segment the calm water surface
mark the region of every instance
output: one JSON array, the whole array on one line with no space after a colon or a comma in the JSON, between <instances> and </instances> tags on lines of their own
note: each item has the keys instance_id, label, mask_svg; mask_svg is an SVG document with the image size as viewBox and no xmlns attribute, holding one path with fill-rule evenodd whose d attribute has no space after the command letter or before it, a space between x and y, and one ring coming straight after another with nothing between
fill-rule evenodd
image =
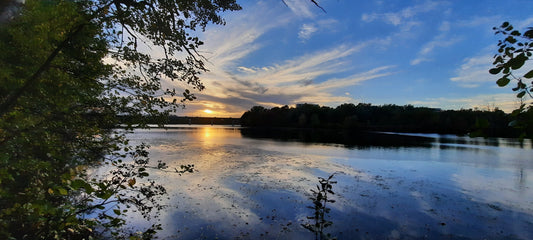
<instances>
[{"instance_id":1,"label":"calm water surface","mask_svg":"<svg viewBox=\"0 0 533 240\"><path fill-rule=\"evenodd\" d=\"M153 170L150 175L168 189L167 208L158 215L164 229L160 234L161 239L313 239L315 235L300 225L312 221L306 218L312 215L310 189L315 188L319 177L326 177L336 172L334 179L339 182L333 186L335 203L329 205L332 209L326 219L334 223L323 231L341 239L462 239L502 239L533 239L533 166L531 142L520 143L511 139L472 139L463 137L421 134L401 135L385 133L375 137L367 135L349 136L359 141L344 144L335 140L324 143L301 142L294 138L271 138L254 134L237 127L180 125L167 129L138 130L129 137L135 142L145 142L151 145L150 151L152 160L163 160L172 169L183 164L194 164L197 172L180 176L174 173ZM150 224L132 215L131 224L142 226ZM387 136L397 143L390 146L379 142L387 142Z\"/></svg>"}]
</instances>

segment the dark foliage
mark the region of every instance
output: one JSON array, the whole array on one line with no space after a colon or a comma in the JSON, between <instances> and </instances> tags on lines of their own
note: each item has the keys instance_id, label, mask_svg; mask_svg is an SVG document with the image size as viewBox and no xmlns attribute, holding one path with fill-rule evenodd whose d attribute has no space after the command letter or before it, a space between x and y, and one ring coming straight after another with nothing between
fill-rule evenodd
<instances>
[{"instance_id":1,"label":"dark foliage","mask_svg":"<svg viewBox=\"0 0 533 240\"><path fill-rule=\"evenodd\" d=\"M125 135L132 129L146 126L145 116L156 119L158 125L185 102L196 98L188 89L165 89L161 83L162 78L182 82L193 89L200 90L204 88L198 75L206 70L196 49L203 43L193 32L206 28L207 23L224 24L219 12L240 9L234 0L169 1L99 0L27 0L20 4L10 1L0 4L0 14L10 11L7 17L0 17L0 123L0 239L148 239L160 228L157 222L143 232L140 228L131 233L125 226L128 212L136 211L149 220L163 206L159 200L167 191L150 177L150 172L167 166L163 163L150 163L146 145L132 146ZM193 165L188 165L174 171L179 174L193 172ZM158 50L165 56L145 52L146 45ZM102 173L95 173L93 167L102 167ZM173 57L180 52L182 59Z\"/></svg>"},{"instance_id":2,"label":"dark foliage","mask_svg":"<svg viewBox=\"0 0 533 240\"><path fill-rule=\"evenodd\" d=\"M314 210L312 217L311 215L306 218L313 222L309 223L302 224L303 227L315 234L315 239L318 240L329 239L333 239L329 233L325 233L325 229L334 223L326 218L331 210L327 205L337 202L334 200L327 196L330 195L334 195L333 188L333 184L336 184L338 182L331 179L335 176L335 172L327 178L318 177L319 181L319 185L316 185L316 189L311 189L312 195L309 199L313 202L313 206L309 206L307 207Z\"/></svg>"},{"instance_id":3,"label":"dark foliage","mask_svg":"<svg viewBox=\"0 0 533 240\"><path fill-rule=\"evenodd\" d=\"M390 105L374 106L370 104L361 103L357 105L351 104L343 104L335 108L310 104L298 104L295 108L286 106L267 109L260 106L255 106L241 116L241 125L249 127L266 127L328 129L340 129L354 131L382 131L405 132L430 133L482 136L514 137L519 135L518 131L508 125L511 116L498 109L491 111L471 110L445 110L423 107Z\"/></svg>"},{"instance_id":4,"label":"dark foliage","mask_svg":"<svg viewBox=\"0 0 533 240\"><path fill-rule=\"evenodd\" d=\"M533 69L523 69L530 67L525 63L529 61L533 54L533 28L529 27L526 31L522 32L516 29L508 22L504 22L498 27L493 28L496 35L501 34L504 38L498 42L498 53L494 55L493 67L488 72L492 74L500 77L495 83L500 87L505 87L510 84L517 84L511 90L518 94L515 96L520 99L522 103L519 108L514 110L511 115L513 120L509 124L521 132L520 137L532 137L532 125L531 114L533 106L526 107L525 98L533 99ZM519 69L525 70L523 75L518 72Z\"/></svg>"}]
</instances>

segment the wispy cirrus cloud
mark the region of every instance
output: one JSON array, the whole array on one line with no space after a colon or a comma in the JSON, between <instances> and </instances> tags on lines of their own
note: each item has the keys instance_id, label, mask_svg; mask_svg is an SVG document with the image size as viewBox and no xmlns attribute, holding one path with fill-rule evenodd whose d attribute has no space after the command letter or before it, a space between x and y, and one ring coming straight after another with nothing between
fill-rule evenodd
<instances>
[{"instance_id":1,"label":"wispy cirrus cloud","mask_svg":"<svg viewBox=\"0 0 533 240\"><path fill-rule=\"evenodd\" d=\"M533 20L519 3L510 2L503 5L495 2L457 2L444 0L372 1L363 2L353 1L320 1L329 13L325 14L309 0L262 1L243 1L243 11L222 13L227 21L225 26L208 26L206 33L200 33L200 38L207 43L200 50L206 60L206 66L210 71L200 76L207 89L196 94L199 100L187 104L187 111L181 114L197 113L207 108L218 113L217 116L237 116L254 105L272 106L307 102L333 106L338 103L363 101L404 104L412 100L419 100L443 109L455 103L456 108L474 106L466 101L479 93L509 93L511 100L515 96L509 88L498 88L495 83L497 76L490 75L488 71L492 66L492 56L497 50L497 41L492 32L492 27L508 20L518 29L523 31ZM170 83L178 91L189 86L181 83ZM423 84L427 80L431 79L432 84ZM487 102L491 99L483 99L479 102ZM153 55L157 50L149 49Z\"/></svg>"},{"instance_id":2,"label":"wispy cirrus cloud","mask_svg":"<svg viewBox=\"0 0 533 240\"><path fill-rule=\"evenodd\" d=\"M300 29L298 36L301 40L308 40L311 36L314 33L319 29L313 24L303 24Z\"/></svg>"},{"instance_id":3,"label":"wispy cirrus cloud","mask_svg":"<svg viewBox=\"0 0 533 240\"><path fill-rule=\"evenodd\" d=\"M273 16L274 12L264 11L250 11L251 14L240 12L239 21L234 23L231 18L227 18L227 24L221 31L217 28L207 31L204 37L207 44L201 49L208 61L207 66L210 71L200 76L207 89L197 94L199 100L187 104L187 112L199 115L201 110L208 108L222 116L230 116L237 117L254 105L275 106L308 102L326 105L338 104L353 101L349 95L339 95L334 93L350 86L360 84L365 81L393 74L391 66L379 67L368 70L355 70L352 60L360 51L372 42L364 42L357 44L345 44L330 46L283 60L278 60L259 65L253 65L247 62L248 57L261 50L264 46L260 39L271 30L282 27L299 16L291 14ZM335 23L334 19L313 22L317 27ZM334 77L341 72L348 77Z\"/></svg>"},{"instance_id":4,"label":"wispy cirrus cloud","mask_svg":"<svg viewBox=\"0 0 533 240\"><path fill-rule=\"evenodd\" d=\"M359 73L354 74L347 77L330 79L315 86L314 89L318 90L327 89L341 89L347 86L357 85L365 81L381 77L389 76L395 74L391 70L397 66L390 65L388 66L383 66L372 69L365 72Z\"/></svg>"},{"instance_id":5,"label":"wispy cirrus cloud","mask_svg":"<svg viewBox=\"0 0 533 240\"><path fill-rule=\"evenodd\" d=\"M499 94L481 94L459 98L455 97L451 98L446 97L432 98L428 98L424 100L416 101L412 101L408 103L410 104L424 106L447 109L474 109L476 108L482 110L494 110L496 107L506 112L510 112L519 107L521 101L512 94L504 93Z\"/></svg>"},{"instance_id":6,"label":"wispy cirrus cloud","mask_svg":"<svg viewBox=\"0 0 533 240\"><path fill-rule=\"evenodd\" d=\"M306 40L312 37L310 36L318 30L318 28L313 24L305 24L300 27L300 31L298 33L298 38L300 38L302 40Z\"/></svg>"},{"instance_id":7,"label":"wispy cirrus cloud","mask_svg":"<svg viewBox=\"0 0 533 240\"><path fill-rule=\"evenodd\" d=\"M271 66L261 67L245 67L241 66L235 67L235 71L223 71L215 70L205 74L204 81L208 86L204 93L200 94L200 99L209 99L232 106L233 109L239 109L241 113L254 105L275 106L308 102L326 105L338 104L353 101L348 95L338 96L334 92L369 80L394 74L392 66L380 67L363 72L357 72L342 78L330 78L326 76L342 72L349 72L354 70L349 67L349 58L367 44L361 44L356 46L339 46L323 51L319 51L275 64Z\"/></svg>"},{"instance_id":8,"label":"wispy cirrus cloud","mask_svg":"<svg viewBox=\"0 0 533 240\"><path fill-rule=\"evenodd\" d=\"M493 75L489 73L489 69L495 67L492 65L493 59L493 54L488 50L486 52L477 56L467 58L463 60L463 64L455 71L457 76L450 78L451 81L456 82L459 86L467 88L474 88L479 87L488 83L488 86L497 87L496 83L497 79L501 77L501 75ZM526 63L522 68L517 70L513 70L513 75L517 77L521 77L528 71L533 68L533 63ZM511 83L510 85L517 83Z\"/></svg>"},{"instance_id":9,"label":"wispy cirrus cloud","mask_svg":"<svg viewBox=\"0 0 533 240\"><path fill-rule=\"evenodd\" d=\"M503 17L495 15L493 16L473 16L466 19L461 20L457 21L457 25L461 27L477 27L481 26L488 25L490 26L494 24L498 24L500 20Z\"/></svg>"},{"instance_id":10,"label":"wispy cirrus cloud","mask_svg":"<svg viewBox=\"0 0 533 240\"><path fill-rule=\"evenodd\" d=\"M411 65L416 65L428 61L433 61L429 56L435 49L444 47L448 47L453 45L462 39L458 37L449 37L448 34L450 30L450 22L444 21L439 28L440 33L436 36L430 41L423 45L419 51L416 58L411 61Z\"/></svg>"},{"instance_id":11,"label":"wispy cirrus cloud","mask_svg":"<svg viewBox=\"0 0 533 240\"><path fill-rule=\"evenodd\" d=\"M301 17L309 18L313 18L315 16L315 12L317 7L310 2L312 1L306 0L282 0L281 2L285 3L290 9L290 10L298 16Z\"/></svg>"},{"instance_id":12,"label":"wispy cirrus cloud","mask_svg":"<svg viewBox=\"0 0 533 240\"><path fill-rule=\"evenodd\" d=\"M426 1L421 4L416 5L404 8L400 10L395 12L377 13L366 13L361 16L361 20L367 22L380 21L396 26L401 27L403 31L408 31L414 26L421 24L420 20L417 20L416 17L418 14L425 13L432 11L437 10L446 3L439 1Z\"/></svg>"},{"instance_id":13,"label":"wispy cirrus cloud","mask_svg":"<svg viewBox=\"0 0 533 240\"><path fill-rule=\"evenodd\" d=\"M299 39L300 39L304 42L309 39L311 38L311 36L318 32L324 31L325 30L330 31L334 31L338 22L337 20L331 19L324 19L326 20L321 20L314 22L309 23L305 23L301 26L299 31L298 34Z\"/></svg>"},{"instance_id":14,"label":"wispy cirrus cloud","mask_svg":"<svg viewBox=\"0 0 533 240\"><path fill-rule=\"evenodd\" d=\"M216 68L233 66L236 61L245 57L263 46L259 40L259 38L272 29L287 24L294 16L287 14L278 14L279 9L271 9L263 3L260 2L247 12L240 12L240 15L234 16L235 20L228 19L228 23L224 26L219 26L208 30L203 37L206 43L201 50L203 54L208 60L209 68ZM264 8L264 10L258 11L257 8Z\"/></svg>"},{"instance_id":15,"label":"wispy cirrus cloud","mask_svg":"<svg viewBox=\"0 0 533 240\"><path fill-rule=\"evenodd\" d=\"M346 71L350 60L344 59L367 46L367 43L362 43L354 46L342 45L323 50L318 50L314 52L300 56L267 67L255 68L260 70L253 75L243 76L248 79L252 79L270 84L271 85L278 85L282 86L291 83L296 83L303 80L314 79L324 75L336 73L340 71Z\"/></svg>"},{"instance_id":16,"label":"wispy cirrus cloud","mask_svg":"<svg viewBox=\"0 0 533 240\"><path fill-rule=\"evenodd\" d=\"M478 87L489 82L494 83L498 78L491 74L487 71L492 67L492 55L488 53L484 54L481 54L477 56L467 58L463 60L463 64L456 70L456 76L449 79L454 82L456 82L459 86L467 88L473 88Z\"/></svg>"},{"instance_id":17,"label":"wispy cirrus cloud","mask_svg":"<svg viewBox=\"0 0 533 240\"><path fill-rule=\"evenodd\" d=\"M524 29L528 27L531 27L533 24L533 17L531 17L526 19L525 19L517 23L516 26L517 27L520 29Z\"/></svg>"}]
</instances>

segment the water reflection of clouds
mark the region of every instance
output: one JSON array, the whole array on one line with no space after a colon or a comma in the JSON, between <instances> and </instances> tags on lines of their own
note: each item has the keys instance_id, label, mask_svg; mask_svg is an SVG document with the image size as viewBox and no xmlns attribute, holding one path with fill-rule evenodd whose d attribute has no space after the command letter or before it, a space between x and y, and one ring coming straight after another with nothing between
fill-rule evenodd
<instances>
[{"instance_id":1,"label":"water reflection of clouds","mask_svg":"<svg viewBox=\"0 0 533 240\"><path fill-rule=\"evenodd\" d=\"M181 177L169 173L159 177L167 188L171 197L169 206L178 208L173 215L183 215L185 221L177 224L190 225L192 219L203 222L210 222L219 221L216 225L224 225L230 223L236 223L242 226L246 222L259 226L258 218L253 212L258 210L257 203L252 202L243 195L243 189L235 189L236 183L243 185L249 185L250 190L245 194L250 195L251 191L272 191L276 189L289 189L296 192L305 192L313 185L317 173L314 169L321 169L328 170L328 166L317 166L311 161L305 157L296 156L286 156L281 160L275 150L283 146L271 145L267 146L257 141L247 148L222 142L224 132L217 135L218 131L208 128L191 131L180 131L176 134L148 133L139 138L151 141L151 155L153 159L162 159L172 168L180 165L193 163L199 172L194 174ZM212 141L211 144L206 144L207 138L214 140L218 135L220 141ZM176 219L170 218L169 222L175 223ZM184 139L184 134L189 136ZM313 160L319 160L315 156Z\"/></svg>"},{"instance_id":2,"label":"water reflection of clouds","mask_svg":"<svg viewBox=\"0 0 533 240\"><path fill-rule=\"evenodd\" d=\"M531 162L512 158L513 154L523 154L519 148L503 149L501 153L490 151L471 151L460 148L381 148L349 149L332 145L317 145L242 138L238 130L206 127L189 129L173 129L166 131L143 132L137 139L144 139L152 145L151 152L152 159L162 159L172 168L185 164L194 164L198 172L180 177L172 173L153 173L165 186L169 192L168 207L162 217L166 235L187 238L205 237L234 238L240 236L244 238L256 238L268 232L291 238L306 238L310 236L299 225L311 214L309 196L309 190L317 185L317 176L325 177L334 172L343 172L334 178L339 182L334 187L336 203L332 205L332 231L343 232L344 236L360 236L356 229L365 229L375 238L394 236L424 237L424 231L429 231L431 236L438 237L445 233L463 233L467 236L488 236L499 228L514 232L497 221L487 223L496 230L487 230L478 224L485 224L487 219L480 219L485 212L495 211L486 204L497 204L504 209L501 214L512 214L516 212L531 217L533 212L527 199L533 199L531 188L532 182L522 170L522 178L518 182L519 171L511 166L522 166L526 173L531 169ZM290 222L290 233L283 232ZM528 236L521 232L516 230L517 236ZM479 230L479 235L473 234L472 229ZM484 210L475 213L476 219L473 214L479 208ZM517 188L517 182L525 187ZM438 225L444 222L448 225Z\"/></svg>"},{"instance_id":3,"label":"water reflection of clouds","mask_svg":"<svg viewBox=\"0 0 533 240\"><path fill-rule=\"evenodd\" d=\"M177 205L178 209L173 215L189 219L180 223L188 226L191 221L210 222L217 230L231 229L233 223L240 226L253 225L256 230L261 229L267 232L273 227L258 220L266 216L258 216L257 212L267 212L273 210L263 208L273 208L273 202L265 202L266 192L275 192L286 189L288 195L295 193L299 198L292 196L293 200L299 203L294 205L300 208L307 215L307 199L306 192L316 184L317 169L322 169L325 173L320 175L324 176L329 172L341 170L339 166L331 165L315 156L312 161L306 156L289 155L280 160L280 154L272 150L268 150L271 146L265 149L251 148L225 144L226 145L215 145L210 148L205 148L200 152L188 153L181 148L174 149L183 153L180 161L174 160L171 165L184 164L193 159L196 169L200 172L178 178L174 177L169 178L170 184L165 184L170 194L175 195L169 203L170 206ZM158 156L161 149L167 153L170 149L168 145L164 147L153 146L154 155ZM167 223L179 224L174 218L169 218ZM274 202L278 196L270 196ZM254 196L263 196L255 200ZM187 208L187 212L179 211ZM193 144L190 148L198 147ZM180 186L189 186L184 189ZM276 200L283 202L282 198Z\"/></svg>"},{"instance_id":4,"label":"water reflection of clouds","mask_svg":"<svg viewBox=\"0 0 533 240\"><path fill-rule=\"evenodd\" d=\"M462 193L466 195L474 201L489 204L494 204L496 203L519 212L533 214L533 191L527 191L525 186L533 186L533 180L523 175L519 175L511 169L503 171L495 171L488 169L466 168L461 168L457 173L453 175L452 180L455 181L460 188Z\"/></svg>"}]
</instances>

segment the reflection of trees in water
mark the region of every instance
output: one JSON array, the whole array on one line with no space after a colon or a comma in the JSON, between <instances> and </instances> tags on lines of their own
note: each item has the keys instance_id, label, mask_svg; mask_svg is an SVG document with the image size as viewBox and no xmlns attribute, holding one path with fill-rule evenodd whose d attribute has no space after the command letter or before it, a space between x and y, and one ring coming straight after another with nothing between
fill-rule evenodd
<instances>
[{"instance_id":1,"label":"reflection of trees in water","mask_svg":"<svg viewBox=\"0 0 533 240\"><path fill-rule=\"evenodd\" d=\"M196 129L192 131L179 131L179 135L164 135L169 147L173 152L162 152L156 159L160 157L171 163L170 169L193 160L199 172L179 181L173 178L168 183L179 191L184 188L189 190L178 198L180 208L172 218L181 238L293 239L320 239L320 235L305 228L301 224L315 224L314 220L305 218L314 214L313 202L308 198L312 196L310 188L317 190L318 176L328 177L330 172L341 171L345 174L335 176L335 195L327 194L337 202L328 204L332 211L325 214L325 219L335 223L322 230L339 239L414 239L469 238L473 239L493 236L497 238L526 239L528 226L527 200L517 198L529 195L527 177L524 190L518 187L520 175L527 176L530 160L521 156L529 156L529 152L520 150L508 152L490 147L476 147L477 143L486 139L474 139L466 142L467 137L435 136L427 140L434 145L434 149L416 148L377 147L345 149L337 145L318 146L302 144L281 144L277 141L240 138L241 128L229 128L223 131L232 133L210 138L213 143L205 147L205 131ZM499 148L515 146L515 142L500 141ZM440 143L450 143L446 149L438 148ZM414 135L399 139L421 139Z\"/></svg>"},{"instance_id":2,"label":"reflection of trees in water","mask_svg":"<svg viewBox=\"0 0 533 240\"><path fill-rule=\"evenodd\" d=\"M334 195L334 193L332 190L332 184L336 184L337 182L332 180L332 179L336 173L333 173L327 178L318 177L319 181L319 185L316 185L318 189L311 189L312 195L309 199L313 201L313 206L309 206L307 207L314 210L314 214L312 216L308 216L307 219L312 220L313 222L302 224L302 226L315 234L315 239L330 239L332 235L328 233L324 233L324 229L332 225L333 222L325 219L326 215L330 212L331 209L327 207L327 203L333 203L336 201L328 198L328 194Z\"/></svg>"},{"instance_id":3,"label":"reflection of trees in water","mask_svg":"<svg viewBox=\"0 0 533 240\"><path fill-rule=\"evenodd\" d=\"M386 147L387 148L410 147L431 147L434 139L426 137L383 133L375 132L348 131L328 129L308 129L286 128L241 128L240 130L243 137L249 138L268 139L309 143L328 143L341 144L348 148Z\"/></svg>"}]
</instances>

